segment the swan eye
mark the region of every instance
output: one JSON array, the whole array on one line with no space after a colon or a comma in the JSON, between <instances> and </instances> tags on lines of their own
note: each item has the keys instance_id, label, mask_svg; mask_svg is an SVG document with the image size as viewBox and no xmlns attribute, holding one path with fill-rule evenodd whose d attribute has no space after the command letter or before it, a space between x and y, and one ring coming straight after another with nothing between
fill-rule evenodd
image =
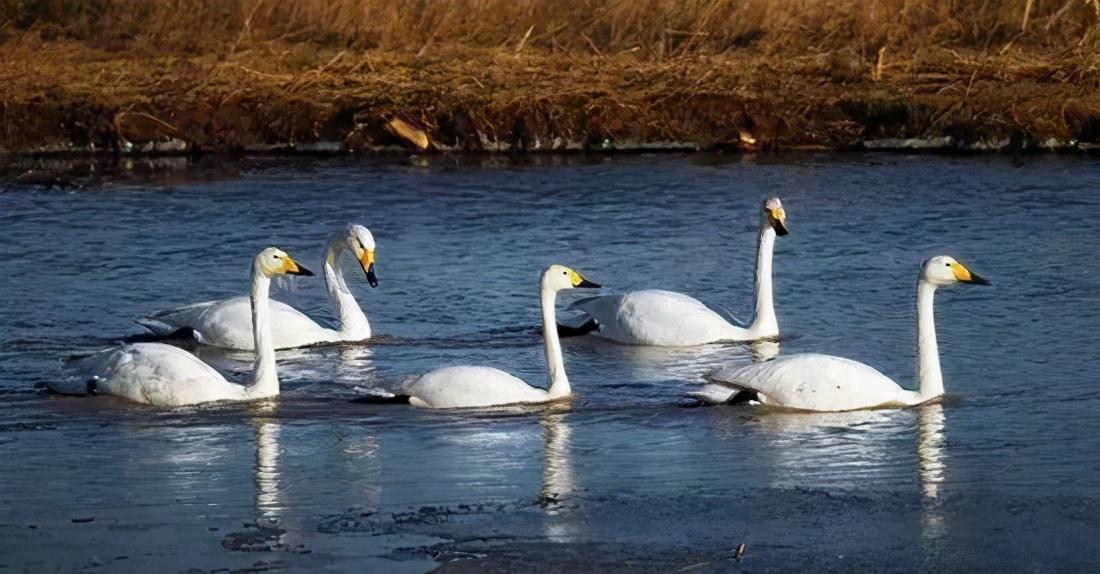
<instances>
[{"instance_id":1,"label":"swan eye","mask_svg":"<svg viewBox=\"0 0 1100 574\"><path fill-rule=\"evenodd\" d=\"M281 259L281 256L276 254L272 256L276 259Z\"/></svg>"},{"instance_id":2,"label":"swan eye","mask_svg":"<svg viewBox=\"0 0 1100 574\"><path fill-rule=\"evenodd\" d=\"M952 266L951 263L945 263L946 268L947 267L951 267Z\"/></svg>"}]
</instances>

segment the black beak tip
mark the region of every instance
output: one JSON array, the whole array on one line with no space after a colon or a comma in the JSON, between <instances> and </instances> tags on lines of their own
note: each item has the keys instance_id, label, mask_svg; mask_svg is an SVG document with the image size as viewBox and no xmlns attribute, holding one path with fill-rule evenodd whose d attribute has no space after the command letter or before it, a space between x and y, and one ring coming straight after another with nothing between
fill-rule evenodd
<instances>
[{"instance_id":1,"label":"black beak tip","mask_svg":"<svg viewBox=\"0 0 1100 574\"><path fill-rule=\"evenodd\" d=\"M592 281L586 279L582 279L581 283L576 286L579 288L590 288L597 289L602 287L601 285Z\"/></svg>"},{"instance_id":2,"label":"black beak tip","mask_svg":"<svg viewBox=\"0 0 1100 574\"><path fill-rule=\"evenodd\" d=\"M365 270L367 280L369 285L373 288L376 288L380 285L375 272L374 264L373 263Z\"/></svg>"},{"instance_id":3,"label":"black beak tip","mask_svg":"<svg viewBox=\"0 0 1100 574\"><path fill-rule=\"evenodd\" d=\"M293 272L292 275L303 276L314 276L313 272L303 266L299 265L297 271Z\"/></svg>"},{"instance_id":4,"label":"black beak tip","mask_svg":"<svg viewBox=\"0 0 1100 574\"><path fill-rule=\"evenodd\" d=\"M774 225L775 231L778 236L786 236L789 232L785 224L781 222L776 221Z\"/></svg>"},{"instance_id":5,"label":"black beak tip","mask_svg":"<svg viewBox=\"0 0 1100 574\"><path fill-rule=\"evenodd\" d=\"M991 285L991 282L988 280L975 274L971 274L971 278L969 283L973 284L986 286Z\"/></svg>"}]
</instances>

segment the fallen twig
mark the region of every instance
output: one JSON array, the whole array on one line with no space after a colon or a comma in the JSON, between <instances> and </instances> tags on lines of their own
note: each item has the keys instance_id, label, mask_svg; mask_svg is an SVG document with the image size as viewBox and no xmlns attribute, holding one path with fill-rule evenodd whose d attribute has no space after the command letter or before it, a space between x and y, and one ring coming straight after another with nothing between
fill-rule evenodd
<instances>
[{"instance_id":1,"label":"fallen twig","mask_svg":"<svg viewBox=\"0 0 1100 574\"><path fill-rule=\"evenodd\" d=\"M531 25L526 32L514 50L514 54L518 55L524 47L528 39L533 31L535 26Z\"/></svg>"}]
</instances>

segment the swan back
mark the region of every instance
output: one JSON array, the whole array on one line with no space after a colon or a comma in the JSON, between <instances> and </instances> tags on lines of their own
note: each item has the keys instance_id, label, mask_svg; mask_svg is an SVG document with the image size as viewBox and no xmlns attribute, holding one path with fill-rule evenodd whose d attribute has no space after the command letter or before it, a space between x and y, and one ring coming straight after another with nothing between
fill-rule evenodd
<instances>
[{"instance_id":1,"label":"swan back","mask_svg":"<svg viewBox=\"0 0 1100 574\"><path fill-rule=\"evenodd\" d=\"M463 408L497 406L521 403L543 402L549 399L546 391L532 387L520 379L498 369L481 366L452 366L438 369L422 375L411 382L406 388L411 404L432 408Z\"/></svg>"},{"instance_id":2,"label":"swan back","mask_svg":"<svg viewBox=\"0 0 1100 574\"><path fill-rule=\"evenodd\" d=\"M890 405L912 404L912 391L906 391L879 371L863 363L840 357L817 354L798 354L763 363L726 367L707 376L709 380L758 393L760 403L787 408L812 411L842 411Z\"/></svg>"},{"instance_id":3,"label":"swan back","mask_svg":"<svg viewBox=\"0 0 1100 574\"><path fill-rule=\"evenodd\" d=\"M51 389L64 394L73 394L80 385L84 393L111 394L139 403L163 406L176 406L222 400L239 400L244 397L245 387L228 382L215 370L191 354L177 347L159 343L138 343L107 350L77 361L73 366L68 385L63 387L51 385Z\"/></svg>"},{"instance_id":4,"label":"swan back","mask_svg":"<svg viewBox=\"0 0 1100 574\"><path fill-rule=\"evenodd\" d=\"M687 295L663 290L642 290L620 294L595 297L578 301L575 305L595 320L599 327L599 335L622 343L661 346L683 346L703 344L720 340L741 338L746 330L734 325L699 301Z\"/></svg>"}]
</instances>

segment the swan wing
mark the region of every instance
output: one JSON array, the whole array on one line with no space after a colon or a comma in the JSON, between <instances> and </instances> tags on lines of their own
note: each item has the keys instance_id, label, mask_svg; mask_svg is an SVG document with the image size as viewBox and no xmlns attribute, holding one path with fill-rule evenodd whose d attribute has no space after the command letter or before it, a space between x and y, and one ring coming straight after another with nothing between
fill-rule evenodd
<instances>
[{"instance_id":1,"label":"swan wing","mask_svg":"<svg viewBox=\"0 0 1100 574\"><path fill-rule=\"evenodd\" d=\"M199 303L161 312L151 316L141 318L137 322L159 335L166 336L182 328L189 328L194 332L197 340L204 344L228 349L254 350L250 298L243 296L229 299ZM269 302L271 309L273 342L278 350L341 340L338 332L320 325L298 310L284 303L273 300Z\"/></svg>"},{"instance_id":2,"label":"swan wing","mask_svg":"<svg viewBox=\"0 0 1100 574\"><path fill-rule=\"evenodd\" d=\"M204 310L212 305L219 303L218 301L208 301L160 311L149 315L139 317L134 321L151 333L161 337L167 337L172 335L183 328L187 328L195 322L195 318L201 315Z\"/></svg>"},{"instance_id":3,"label":"swan wing","mask_svg":"<svg viewBox=\"0 0 1100 574\"><path fill-rule=\"evenodd\" d=\"M409 402L416 406L437 408L487 407L523 403L534 403L548 401L546 391L532 387L520 379L498 369L478 366L452 366L434 370L418 377L407 386L405 392L409 397Z\"/></svg>"},{"instance_id":4,"label":"swan wing","mask_svg":"<svg viewBox=\"0 0 1100 574\"><path fill-rule=\"evenodd\" d=\"M645 290L619 294L594 297L577 301L575 305L598 323L600 336L628 344L663 346L683 346L704 344L717 341L738 339L738 333L745 330L731 324L717 313L696 299L683 294L660 290Z\"/></svg>"},{"instance_id":5,"label":"swan wing","mask_svg":"<svg viewBox=\"0 0 1100 574\"><path fill-rule=\"evenodd\" d=\"M800 354L761 363L727 367L708 375L709 380L737 388L756 392L763 404L810 411L845 411L897 404L906 404L904 391L893 381L877 370L863 363L840 357L816 354Z\"/></svg>"},{"instance_id":6,"label":"swan wing","mask_svg":"<svg viewBox=\"0 0 1100 574\"><path fill-rule=\"evenodd\" d=\"M162 406L177 406L223 400L238 400L244 397L244 387L228 382L214 369L191 354L177 347L159 343L138 343L107 350L77 361L66 383L50 386L55 391L70 394L79 388L83 393L110 394L141 403Z\"/></svg>"}]
</instances>

